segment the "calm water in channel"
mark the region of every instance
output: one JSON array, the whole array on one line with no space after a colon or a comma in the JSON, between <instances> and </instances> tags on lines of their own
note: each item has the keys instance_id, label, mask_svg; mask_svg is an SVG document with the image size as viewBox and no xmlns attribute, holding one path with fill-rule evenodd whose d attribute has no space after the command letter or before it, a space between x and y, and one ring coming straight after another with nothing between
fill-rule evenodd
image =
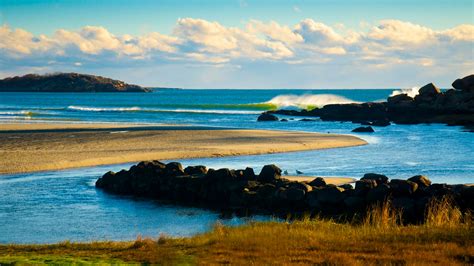
<instances>
[{"instance_id":1,"label":"calm water in channel","mask_svg":"<svg viewBox=\"0 0 474 266\"><path fill-rule=\"evenodd\" d=\"M81 241L96 240L121 240L134 239L137 235L156 236L162 233L175 236L186 236L206 231L218 220L228 224L240 224L249 220L240 218L221 218L219 214L204 210L164 205L157 202L120 197L106 194L93 188L95 180L107 171L128 168L130 164L35 173L0 176L0 243L10 243L55 242L65 240ZM293 108L356 101L374 101L385 99L392 90L319 90L315 91L291 90L160 90L149 94L52 94L0 93L0 120L9 122L18 120L32 122L45 121L99 122L166 123L205 125L244 128L254 128L338 133L349 134L356 125L348 123L314 121L309 123L300 121L257 123L256 118L261 111L277 107ZM376 128L376 133L356 135L368 141L369 145L349 148L264 155L180 160L184 165L201 164L216 168L223 167L237 168L251 166L258 170L263 164L274 163L293 174L298 169L308 175L359 177L368 172L384 173L393 178L406 178L416 174L425 174L434 182L455 183L474 183L474 134L465 132L459 127L450 127L442 125L394 125L384 128ZM268 217L252 217L257 220L272 219Z\"/></svg>"}]
</instances>

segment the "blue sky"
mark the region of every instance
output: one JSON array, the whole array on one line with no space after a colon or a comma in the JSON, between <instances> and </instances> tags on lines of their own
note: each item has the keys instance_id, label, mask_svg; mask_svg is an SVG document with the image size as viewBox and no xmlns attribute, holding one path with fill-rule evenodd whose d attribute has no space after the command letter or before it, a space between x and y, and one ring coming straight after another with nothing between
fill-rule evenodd
<instances>
[{"instance_id":1,"label":"blue sky","mask_svg":"<svg viewBox=\"0 0 474 266\"><path fill-rule=\"evenodd\" d=\"M187 87L300 88L399 87L420 85L433 80L447 87L457 76L473 73L473 0L445 1L386 1L343 1L339 0L299 1L121 1L0 1L0 67L0 77L34 72L73 71L105 75L144 85Z\"/></svg>"}]
</instances>

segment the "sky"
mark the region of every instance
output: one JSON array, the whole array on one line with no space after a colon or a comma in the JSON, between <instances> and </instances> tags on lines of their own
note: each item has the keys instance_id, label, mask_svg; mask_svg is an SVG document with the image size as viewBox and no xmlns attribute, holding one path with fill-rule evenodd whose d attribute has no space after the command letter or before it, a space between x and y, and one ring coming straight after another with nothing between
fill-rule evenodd
<instances>
[{"instance_id":1,"label":"sky","mask_svg":"<svg viewBox=\"0 0 474 266\"><path fill-rule=\"evenodd\" d=\"M352 1L332 0L292 1L271 0L195 1L136 1L110 0L46 1L0 0L0 78L31 73L74 72L102 75L145 86L196 88L302 88L306 89L333 88L408 88L432 82L443 88L448 88L454 79L474 73L474 9L472 0L419 0L379 1L357 0Z\"/></svg>"}]
</instances>

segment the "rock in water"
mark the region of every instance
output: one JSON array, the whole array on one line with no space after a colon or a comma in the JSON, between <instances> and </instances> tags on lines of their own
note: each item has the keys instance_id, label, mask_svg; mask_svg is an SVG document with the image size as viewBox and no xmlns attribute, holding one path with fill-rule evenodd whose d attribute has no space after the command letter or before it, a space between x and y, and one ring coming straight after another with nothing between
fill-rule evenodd
<instances>
[{"instance_id":1,"label":"rock in water","mask_svg":"<svg viewBox=\"0 0 474 266\"><path fill-rule=\"evenodd\" d=\"M261 122L264 121L279 121L278 117L277 117L274 115L266 113L263 113L258 117L257 121Z\"/></svg>"},{"instance_id":2,"label":"rock in water","mask_svg":"<svg viewBox=\"0 0 474 266\"><path fill-rule=\"evenodd\" d=\"M352 130L352 132L360 132L371 133L375 132L373 128L370 126L366 126L368 127L359 127Z\"/></svg>"}]
</instances>

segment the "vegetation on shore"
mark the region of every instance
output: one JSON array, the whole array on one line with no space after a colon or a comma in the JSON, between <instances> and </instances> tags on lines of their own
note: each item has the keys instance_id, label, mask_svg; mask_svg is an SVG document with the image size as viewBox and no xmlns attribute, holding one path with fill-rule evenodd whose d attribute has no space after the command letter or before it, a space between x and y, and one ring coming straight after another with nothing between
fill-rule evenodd
<instances>
[{"instance_id":1,"label":"vegetation on shore","mask_svg":"<svg viewBox=\"0 0 474 266\"><path fill-rule=\"evenodd\" d=\"M428 265L439 264L443 265L468 264L474 263L474 228L472 224L472 216L468 213L463 214L446 199L431 202L425 222L419 225L400 225L400 210L393 209L388 202L372 207L364 218L344 223L337 223L331 220L306 218L290 222L259 222L237 227L227 227L217 223L210 232L187 238L172 238L161 236L155 239L138 237L134 242L109 242L75 243L65 242L49 245L0 245L0 264L60 264L64 263L93 264L147 263L160 264L257 264L286 264L389 265L393 264L400 265Z\"/></svg>"}]
</instances>

